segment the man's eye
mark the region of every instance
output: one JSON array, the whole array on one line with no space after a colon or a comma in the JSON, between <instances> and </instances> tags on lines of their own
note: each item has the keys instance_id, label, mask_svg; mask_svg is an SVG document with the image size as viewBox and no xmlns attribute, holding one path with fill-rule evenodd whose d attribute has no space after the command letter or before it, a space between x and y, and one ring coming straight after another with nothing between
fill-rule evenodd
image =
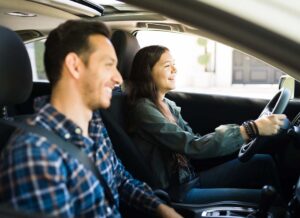
<instances>
[{"instance_id":1,"label":"man's eye","mask_svg":"<svg viewBox=\"0 0 300 218\"><path fill-rule=\"evenodd\" d=\"M113 63L109 62L111 63L106 63L105 66L109 67L113 66Z\"/></svg>"}]
</instances>

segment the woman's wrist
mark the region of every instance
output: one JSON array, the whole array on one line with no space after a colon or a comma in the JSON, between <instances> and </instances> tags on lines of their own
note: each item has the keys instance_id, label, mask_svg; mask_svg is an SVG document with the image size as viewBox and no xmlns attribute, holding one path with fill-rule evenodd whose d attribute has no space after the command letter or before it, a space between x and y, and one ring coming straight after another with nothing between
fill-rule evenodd
<instances>
[{"instance_id":1,"label":"woman's wrist","mask_svg":"<svg viewBox=\"0 0 300 218\"><path fill-rule=\"evenodd\" d=\"M244 126L242 124L240 127L240 132L242 136L242 138L245 140L243 141L248 141L249 139L248 135L247 134Z\"/></svg>"},{"instance_id":2,"label":"woman's wrist","mask_svg":"<svg viewBox=\"0 0 300 218\"><path fill-rule=\"evenodd\" d=\"M257 125L255 121L251 120L250 121L246 121L240 126L240 130L242 135L244 139L245 140L247 141L255 139L258 135L259 137L259 130Z\"/></svg>"}]
</instances>

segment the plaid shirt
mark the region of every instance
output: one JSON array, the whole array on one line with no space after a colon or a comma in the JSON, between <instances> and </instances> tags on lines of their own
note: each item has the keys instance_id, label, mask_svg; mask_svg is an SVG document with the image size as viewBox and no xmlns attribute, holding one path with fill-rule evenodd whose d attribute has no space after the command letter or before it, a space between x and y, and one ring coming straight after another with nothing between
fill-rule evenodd
<instances>
[{"instance_id":1,"label":"plaid shirt","mask_svg":"<svg viewBox=\"0 0 300 218\"><path fill-rule=\"evenodd\" d=\"M118 201L123 199L127 204L132 205L138 208L143 208L152 212L157 207L160 202L154 195L151 190L146 184L134 179L125 169L116 156L112 148L111 142L102 121L99 111L93 112L93 118L89 124L89 137L82 136L82 130L77 125L60 113L50 104L42 104L44 99L39 101L39 105L43 105L36 116L28 121L31 124L43 127L53 131L59 136L81 148L93 161L96 165L106 181L113 195L115 201L115 205L111 205L107 199L103 187L99 183L96 177L79 162L63 150L57 145L53 144L44 137L39 135L18 130L11 138L9 143L1 154L0 179L0 202L11 202L15 208L36 212L40 212L55 216L64 217L120 217Z\"/></svg>"}]
</instances>

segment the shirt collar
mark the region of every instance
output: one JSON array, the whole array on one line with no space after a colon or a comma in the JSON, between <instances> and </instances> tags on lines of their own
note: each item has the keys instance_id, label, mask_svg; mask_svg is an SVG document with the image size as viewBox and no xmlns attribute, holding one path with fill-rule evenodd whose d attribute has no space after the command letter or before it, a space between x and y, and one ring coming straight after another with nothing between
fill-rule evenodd
<instances>
[{"instance_id":1,"label":"shirt collar","mask_svg":"<svg viewBox=\"0 0 300 218\"><path fill-rule=\"evenodd\" d=\"M50 96L43 96L37 97L34 101L34 109L38 114L36 118L37 123L40 119L43 123L47 123L49 127L56 132L62 137L67 140L75 136L82 135L82 129L76 124L72 120L68 119L65 115L56 110L57 109L50 104ZM89 122L89 135L93 140L97 139L94 136L98 129L103 126L101 117L100 110L93 111L92 120Z\"/></svg>"},{"instance_id":2,"label":"shirt collar","mask_svg":"<svg viewBox=\"0 0 300 218\"><path fill-rule=\"evenodd\" d=\"M175 110L172 112L177 112L175 113L180 114L181 110L181 107L180 107L175 104L176 103L166 98L164 98L163 101L169 105L171 110Z\"/></svg>"},{"instance_id":3,"label":"shirt collar","mask_svg":"<svg viewBox=\"0 0 300 218\"><path fill-rule=\"evenodd\" d=\"M44 96L40 96L35 98L34 101L33 107L35 112L37 113L45 104L50 103L50 96L48 95Z\"/></svg>"},{"instance_id":4,"label":"shirt collar","mask_svg":"<svg viewBox=\"0 0 300 218\"><path fill-rule=\"evenodd\" d=\"M35 120L37 122L41 121L42 123L46 123L48 127L49 128L54 131L63 138L67 140L68 140L77 135L82 135L82 129L76 124L71 120L67 118L64 114L60 113L57 109L50 104L50 96L40 96L42 97L37 97L34 101L34 109L37 113Z\"/></svg>"}]
</instances>

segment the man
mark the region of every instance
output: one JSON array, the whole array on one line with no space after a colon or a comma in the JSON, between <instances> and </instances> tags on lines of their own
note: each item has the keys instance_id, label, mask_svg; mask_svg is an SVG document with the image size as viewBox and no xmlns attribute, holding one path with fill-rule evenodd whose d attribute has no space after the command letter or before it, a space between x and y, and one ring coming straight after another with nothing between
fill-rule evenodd
<instances>
[{"instance_id":1,"label":"man","mask_svg":"<svg viewBox=\"0 0 300 218\"><path fill-rule=\"evenodd\" d=\"M9 200L15 208L44 213L55 216L64 217L120 217L119 209L119 199L131 205L155 213L162 217L181 217L171 208L161 203L146 184L132 178L119 161L114 153L107 133L97 109L109 107L113 88L122 83L122 79L116 67L117 63L117 58L113 47L109 40L109 31L104 24L98 22L76 21L68 21L52 31L47 39L44 61L47 74L52 90L51 98L49 102L43 98L39 99L36 105L38 109L37 115L28 122L33 125L39 126L52 131L60 137L74 144L80 148L91 158L103 177L113 197L113 201L110 200L105 188L90 171L86 169L79 161L71 156L57 145L52 143L46 138L36 134L19 131L12 136L8 145L1 155L0 178L0 203Z\"/></svg>"}]
</instances>

